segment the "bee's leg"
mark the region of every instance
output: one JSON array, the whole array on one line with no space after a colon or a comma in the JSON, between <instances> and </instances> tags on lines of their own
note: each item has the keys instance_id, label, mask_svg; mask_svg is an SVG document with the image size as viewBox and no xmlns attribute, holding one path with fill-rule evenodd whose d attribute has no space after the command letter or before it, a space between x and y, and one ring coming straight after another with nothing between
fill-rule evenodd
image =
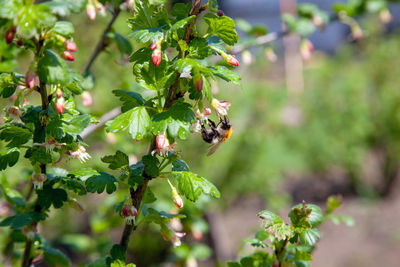
<instances>
[{"instance_id":1,"label":"bee's leg","mask_svg":"<svg viewBox=\"0 0 400 267\"><path fill-rule=\"evenodd\" d=\"M210 119L208 119L208 123L211 128L215 128L216 126L216 124Z\"/></svg>"}]
</instances>

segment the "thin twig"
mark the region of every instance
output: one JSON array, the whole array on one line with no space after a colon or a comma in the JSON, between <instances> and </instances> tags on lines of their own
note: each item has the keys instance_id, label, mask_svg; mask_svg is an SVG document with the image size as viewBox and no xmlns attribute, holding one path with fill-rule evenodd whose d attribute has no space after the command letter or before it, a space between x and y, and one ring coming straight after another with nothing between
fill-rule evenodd
<instances>
[{"instance_id":1,"label":"thin twig","mask_svg":"<svg viewBox=\"0 0 400 267\"><path fill-rule=\"evenodd\" d=\"M96 124L91 124L79 135L83 138L87 137L90 134L96 130L101 127L108 121L114 118L120 114L121 114L121 108L119 107L117 107L115 108L101 116L98 123Z\"/></svg>"},{"instance_id":2,"label":"thin twig","mask_svg":"<svg viewBox=\"0 0 400 267\"><path fill-rule=\"evenodd\" d=\"M99 41L96 46L96 47L91 56L90 59L87 64L84 71L85 74L89 72L93 63L102 50L106 47L106 42L107 35L110 31L113 25L121 11L120 7L115 7L113 14L112 12L112 17L110 21L103 32Z\"/></svg>"}]
</instances>

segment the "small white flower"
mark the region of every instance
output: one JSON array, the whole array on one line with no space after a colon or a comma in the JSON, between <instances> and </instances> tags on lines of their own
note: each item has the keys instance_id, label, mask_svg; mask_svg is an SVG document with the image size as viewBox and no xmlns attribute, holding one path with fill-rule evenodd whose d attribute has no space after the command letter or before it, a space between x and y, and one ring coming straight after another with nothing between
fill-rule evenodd
<instances>
[{"instance_id":1,"label":"small white flower","mask_svg":"<svg viewBox=\"0 0 400 267\"><path fill-rule=\"evenodd\" d=\"M211 104L211 105L215 110L218 116L227 116L229 108L231 105L231 103L226 101L220 101L214 98L213 97Z\"/></svg>"},{"instance_id":2,"label":"small white flower","mask_svg":"<svg viewBox=\"0 0 400 267\"><path fill-rule=\"evenodd\" d=\"M34 172L31 177L31 182L33 183L34 189L41 189L43 188L43 184L47 179L47 178L46 174L41 173L37 174Z\"/></svg>"},{"instance_id":3,"label":"small white flower","mask_svg":"<svg viewBox=\"0 0 400 267\"><path fill-rule=\"evenodd\" d=\"M205 108L203 114L198 108L195 113L196 118L200 120L202 122L207 121L209 116L211 115L211 109L209 108Z\"/></svg>"},{"instance_id":4,"label":"small white flower","mask_svg":"<svg viewBox=\"0 0 400 267\"><path fill-rule=\"evenodd\" d=\"M91 158L91 156L86 152L86 148L84 146L80 145L79 144L78 150L76 150L68 153L74 158L78 158L79 159L81 163L83 163L87 160Z\"/></svg>"}]
</instances>

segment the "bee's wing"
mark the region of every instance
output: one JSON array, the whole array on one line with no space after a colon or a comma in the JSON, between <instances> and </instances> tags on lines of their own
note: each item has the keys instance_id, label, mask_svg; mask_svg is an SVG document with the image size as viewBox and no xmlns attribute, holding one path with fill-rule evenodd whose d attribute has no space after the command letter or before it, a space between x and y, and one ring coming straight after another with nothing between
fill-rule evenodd
<instances>
[{"instance_id":1,"label":"bee's wing","mask_svg":"<svg viewBox=\"0 0 400 267\"><path fill-rule=\"evenodd\" d=\"M219 142L211 146L208 153L207 152L207 156L210 156L211 155L218 149L222 142Z\"/></svg>"}]
</instances>

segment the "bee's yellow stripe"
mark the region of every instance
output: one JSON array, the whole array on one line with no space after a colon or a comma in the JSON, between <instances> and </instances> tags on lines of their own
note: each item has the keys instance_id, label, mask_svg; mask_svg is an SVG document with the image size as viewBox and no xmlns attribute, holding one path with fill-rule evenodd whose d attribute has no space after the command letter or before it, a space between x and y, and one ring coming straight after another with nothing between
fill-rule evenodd
<instances>
[{"instance_id":1,"label":"bee's yellow stripe","mask_svg":"<svg viewBox=\"0 0 400 267\"><path fill-rule=\"evenodd\" d=\"M226 133L223 138L223 142L225 142L231 137L232 131L232 126Z\"/></svg>"}]
</instances>

